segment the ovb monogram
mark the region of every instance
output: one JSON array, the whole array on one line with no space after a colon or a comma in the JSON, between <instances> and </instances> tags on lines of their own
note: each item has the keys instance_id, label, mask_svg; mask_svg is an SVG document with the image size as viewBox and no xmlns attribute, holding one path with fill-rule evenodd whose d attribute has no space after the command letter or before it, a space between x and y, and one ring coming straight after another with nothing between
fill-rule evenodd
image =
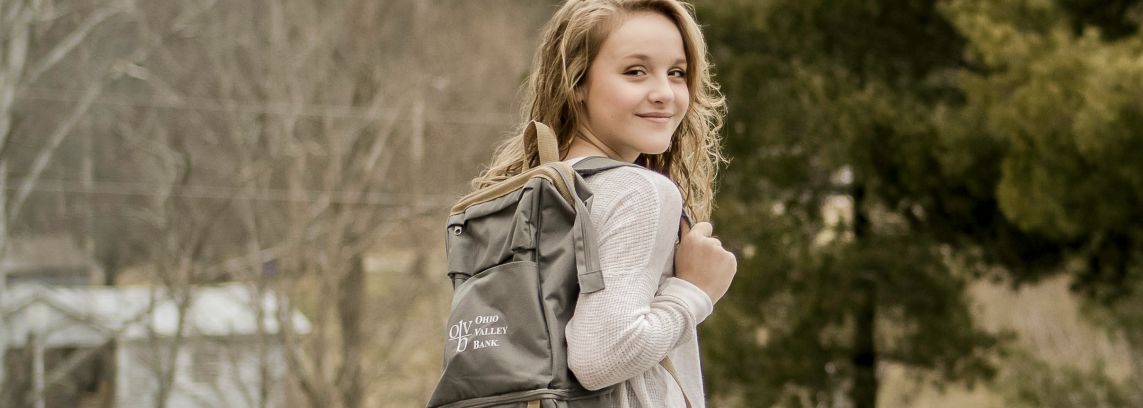
<instances>
[{"instance_id":1,"label":"ovb monogram","mask_svg":"<svg viewBox=\"0 0 1143 408\"><path fill-rule=\"evenodd\" d=\"M449 331L449 340L457 342L456 353L467 351L471 344L473 349L479 349L499 346L500 339L488 339L489 336L501 336L507 334L507 326L503 326L489 327L489 325L499 323L502 318L498 315L481 315L469 320L463 320L450 326Z\"/></svg>"}]
</instances>

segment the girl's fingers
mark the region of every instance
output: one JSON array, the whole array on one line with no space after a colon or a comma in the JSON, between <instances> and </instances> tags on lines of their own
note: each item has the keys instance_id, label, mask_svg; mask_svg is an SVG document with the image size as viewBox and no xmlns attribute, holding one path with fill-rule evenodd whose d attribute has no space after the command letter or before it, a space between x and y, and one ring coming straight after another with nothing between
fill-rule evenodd
<instances>
[{"instance_id":1,"label":"girl's fingers","mask_svg":"<svg viewBox=\"0 0 1143 408\"><path fill-rule=\"evenodd\" d=\"M691 230L696 233L703 237L709 237L712 235L713 229L712 225L708 222L702 222L695 224Z\"/></svg>"}]
</instances>

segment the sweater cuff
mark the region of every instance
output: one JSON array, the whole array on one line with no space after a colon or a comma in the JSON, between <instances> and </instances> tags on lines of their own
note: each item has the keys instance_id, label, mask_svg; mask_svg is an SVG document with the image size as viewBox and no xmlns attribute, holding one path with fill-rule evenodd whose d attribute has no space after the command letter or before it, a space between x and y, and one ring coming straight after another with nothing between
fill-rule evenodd
<instances>
[{"instance_id":1,"label":"sweater cuff","mask_svg":"<svg viewBox=\"0 0 1143 408\"><path fill-rule=\"evenodd\" d=\"M709 296L704 291L693 284L683 279L675 277L668 277L660 289L660 295L673 297L682 301L694 317L696 325L705 320L713 311L713 303Z\"/></svg>"}]
</instances>

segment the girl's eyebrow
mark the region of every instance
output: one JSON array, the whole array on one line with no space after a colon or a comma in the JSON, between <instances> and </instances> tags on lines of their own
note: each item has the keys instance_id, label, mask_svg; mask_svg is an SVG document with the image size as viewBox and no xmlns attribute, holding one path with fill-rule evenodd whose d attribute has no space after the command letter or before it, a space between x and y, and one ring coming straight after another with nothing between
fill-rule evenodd
<instances>
[{"instance_id":1,"label":"girl's eyebrow","mask_svg":"<svg viewBox=\"0 0 1143 408\"><path fill-rule=\"evenodd\" d=\"M652 59L645 54L637 53L628 55L623 59L636 59L642 61L649 61ZM687 61L685 57L675 59L673 65L677 65L681 64L686 65Z\"/></svg>"}]
</instances>

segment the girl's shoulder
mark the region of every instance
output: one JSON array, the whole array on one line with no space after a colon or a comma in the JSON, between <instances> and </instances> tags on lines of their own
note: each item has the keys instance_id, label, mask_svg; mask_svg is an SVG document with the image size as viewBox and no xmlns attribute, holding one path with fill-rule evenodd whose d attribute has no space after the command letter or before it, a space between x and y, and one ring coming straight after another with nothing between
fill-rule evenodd
<instances>
[{"instance_id":1,"label":"girl's shoulder","mask_svg":"<svg viewBox=\"0 0 1143 408\"><path fill-rule=\"evenodd\" d=\"M594 195L609 197L617 201L632 201L628 204L648 204L652 202L670 207L681 206L681 194L677 185L668 177L660 173L643 167L633 166L625 166L607 170L589 177L586 180Z\"/></svg>"}]
</instances>

